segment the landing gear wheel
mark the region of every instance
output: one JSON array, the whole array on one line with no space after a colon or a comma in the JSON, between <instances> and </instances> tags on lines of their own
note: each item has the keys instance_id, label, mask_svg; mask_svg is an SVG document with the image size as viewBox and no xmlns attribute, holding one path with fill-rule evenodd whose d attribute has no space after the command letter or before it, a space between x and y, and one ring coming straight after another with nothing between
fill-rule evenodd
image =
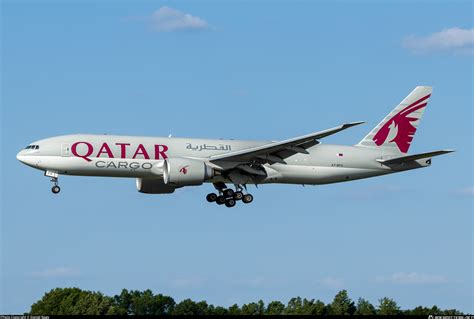
<instances>
[{"instance_id":1,"label":"landing gear wheel","mask_svg":"<svg viewBox=\"0 0 474 319\"><path fill-rule=\"evenodd\" d=\"M221 205L225 203L226 203L225 197L223 196L218 196L216 199L216 203L219 205Z\"/></svg>"},{"instance_id":2,"label":"landing gear wheel","mask_svg":"<svg viewBox=\"0 0 474 319\"><path fill-rule=\"evenodd\" d=\"M230 207L234 207L236 205L236 201L233 199L228 199L225 201L225 205L230 208Z\"/></svg>"},{"instance_id":3,"label":"landing gear wheel","mask_svg":"<svg viewBox=\"0 0 474 319\"><path fill-rule=\"evenodd\" d=\"M233 197L234 193L235 192L231 189L226 189L223 191L223 195L228 198L229 197Z\"/></svg>"},{"instance_id":4,"label":"landing gear wheel","mask_svg":"<svg viewBox=\"0 0 474 319\"><path fill-rule=\"evenodd\" d=\"M251 194L247 194L243 196L242 201L247 204L247 203L251 203L253 200L253 196Z\"/></svg>"},{"instance_id":5,"label":"landing gear wheel","mask_svg":"<svg viewBox=\"0 0 474 319\"><path fill-rule=\"evenodd\" d=\"M235 192L233 196L234 200L242 200L243 196L243 193L240 191L236 191L238 192Z\"/></svg>"},{"instance_id":6,"label":"landing gear wheel","mask_svg":"<svg viewBox=\"0 0 474 319\"><path fill-rule=\"evenodd\" d=\"M206 196L206 200L209 202L215 202L218 196L216 195L218 194L212 193L211 193Z\"/></svg>"},{"instance_id":7,"label":"landing gear wheel","mask_svg":"<svg viewBox=\"0 0 474 319\"><path fill-rule=\"evenodd\" d=\"M58 194L60 191L60 187L56 185L52 187L52 191L54 194Z\"/></svg>"}]
</instances>

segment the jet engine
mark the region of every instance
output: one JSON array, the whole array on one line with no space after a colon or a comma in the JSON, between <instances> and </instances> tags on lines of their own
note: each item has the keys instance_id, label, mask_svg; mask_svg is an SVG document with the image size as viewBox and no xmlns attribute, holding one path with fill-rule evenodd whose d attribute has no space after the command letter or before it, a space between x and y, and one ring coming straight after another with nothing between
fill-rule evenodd
<instances>
[{"instance_id":1,"label":"jet engine","mask_svg":"<svg viewBox=\"0 0 474 319\"><path fill-rule=\"evenodd\" d=\"M165 160L163 171L163 179L165 184L176 187L183 186L201 185L205 181L212 178L214 175L214 169L205 164L203 161L195 159L181 158L169 158Z\"/></svg>"},{"instance_id":2,"label":"jet engine","mask_svg":"<svg viewBox=\"0 0 474 319\"><path fill-rule=\"evenodd\" d=\"M162 179L154 178L137 178L136 180L137 190L142 193L153 194L167 194L172 193L175 191L175 187L170 185L166 185L163 181Z\"/></svg>"}]
</instances>

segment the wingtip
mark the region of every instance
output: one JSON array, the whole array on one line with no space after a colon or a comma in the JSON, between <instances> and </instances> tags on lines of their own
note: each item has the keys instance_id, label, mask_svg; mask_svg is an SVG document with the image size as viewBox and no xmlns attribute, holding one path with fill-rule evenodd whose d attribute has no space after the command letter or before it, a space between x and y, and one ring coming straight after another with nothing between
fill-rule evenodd
<instances>
[{"instance_id":1,"label":"wingtip","mask_svg":"<svg viewBox=\"0 0 474 319\"><path fill-rule=\"evenodd\" d=\"M357 122L352 122L343 124L343 126L348 127L354 126L358 125L363 124L366 122L364 121L355 121Z\"/></svg>"}]
</instances>

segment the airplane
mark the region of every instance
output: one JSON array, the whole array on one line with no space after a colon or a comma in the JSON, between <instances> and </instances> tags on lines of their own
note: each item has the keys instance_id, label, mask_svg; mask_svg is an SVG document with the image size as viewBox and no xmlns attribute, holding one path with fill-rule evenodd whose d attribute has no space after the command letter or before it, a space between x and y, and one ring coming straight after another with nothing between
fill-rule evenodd
<instances>
[{"instance_id":1,"label":"airplane","mask_svg":"<svg viewBox=\"0 0 474 319\"><path fill-rule=\"evenodd\" d=\"M352 122L321 131L280 141L260 141L163 137L147 137L79 134L52 137L33 142L17 154L17 160L43 172L53 183L52 191L55 195L61 191L58 182L59 175L69 175L135 178L138 192L149 194L169 194L182 187L212 183L216 191L206 196L207 201L233 208L239 200L247 204L253 202L253 195L247 191L247 184L261 185L270 183L316 185L343 182L401 172L431 166L432 157L453 152L449 149L409 155L408 151L433 89L428 86L418 86L357 144L352 146L321 144L321 139L365 122ZM233 184L234 190L226 185Z\"/></svg>"}]
</instances>

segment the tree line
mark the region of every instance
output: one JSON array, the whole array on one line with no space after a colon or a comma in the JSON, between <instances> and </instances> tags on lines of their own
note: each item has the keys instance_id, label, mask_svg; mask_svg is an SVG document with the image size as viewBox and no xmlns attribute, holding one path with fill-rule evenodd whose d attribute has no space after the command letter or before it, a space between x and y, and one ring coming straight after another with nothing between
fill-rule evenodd
<instances>
[{"instance_id":1,"label":"tree line","mask_svg":"<svg viewBox=\"0 0 474 319\"><path fill-rule=\"evenodd\" d=\"M443 310L434 305L430 308L421 306L407 310L402 310L393 299L385 297L378 300L378 304L374 306L367 299L359 298L356 303L349 297L346 290L339 291L331 302L327 304L319 300L296 297L289 300L287 304L277 301L272 301L266 304L261 300L239 306L235 304L229 307L215 306L204 301L197 302L187 298L177 303L172 297L154 293L150 290L140 291L123 289L120 294L111 297L98 292L82 290L78 288L55 288L48 292L39 300L31 306L30 315L427 315L463 315L460 311L453 309Z\"/></svg>"}]
</instances>

